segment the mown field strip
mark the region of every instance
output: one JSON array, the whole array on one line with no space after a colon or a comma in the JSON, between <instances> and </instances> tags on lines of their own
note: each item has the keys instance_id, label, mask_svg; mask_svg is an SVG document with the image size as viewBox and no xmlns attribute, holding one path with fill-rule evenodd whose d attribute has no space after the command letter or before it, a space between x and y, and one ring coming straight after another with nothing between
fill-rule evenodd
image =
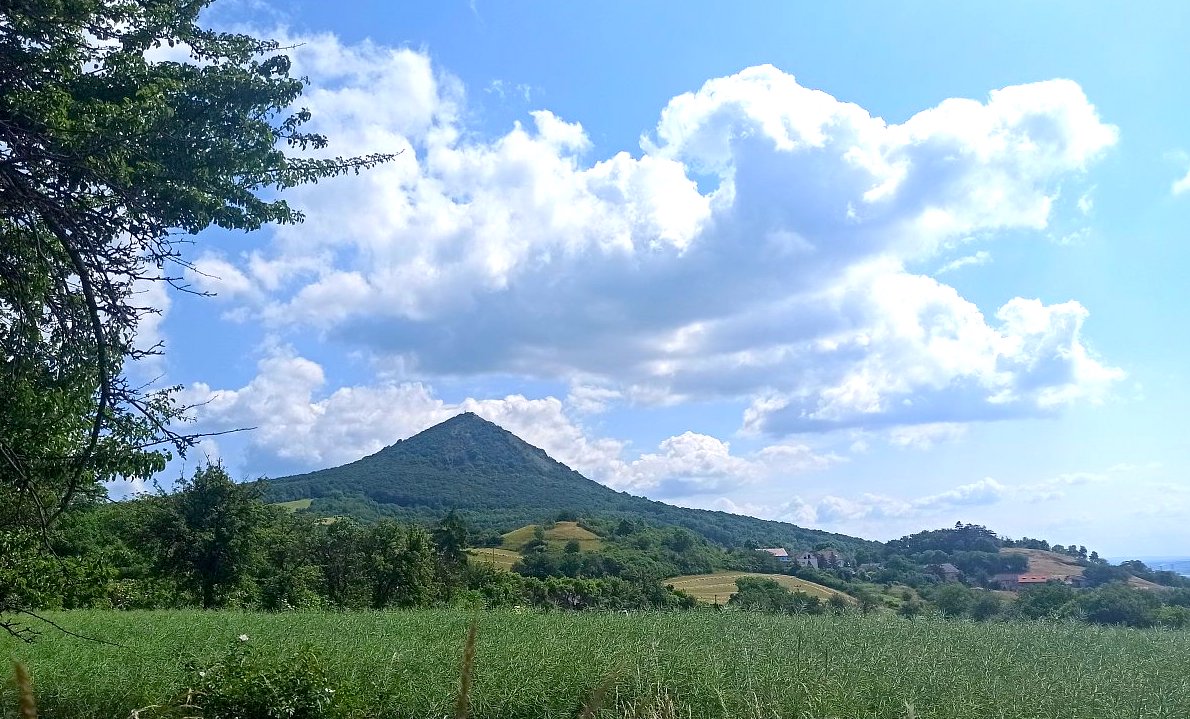
<instances>
[{"instance_id":1,"label":"mown field strip","mask_svg":"<svg viewBox=\"0 0 1190 719\"><path fill-rule=\"evenodd\" d=\"M753 577L775 581L791 591L800 591L823 600L837 594L850 603L854 603L854 599L846 594L824 586L791 576L742 572L718 572L711 574L685 575L664 580L663 584L670 585L691 595L703 602L724 604L737 592L736 580L742 577Z\"/></svg>"},{"instance_id":2,"label":"mown field strip","mask_svg":"<svg viewBox=\"0 0 1190 719\"><path fill-rule=\"evenodd\" d=\"M493 565L497 568L511 571L512 567L520 560L521 555L514 551L496 548L473 548L467 550L471 563L480 563L487 562Z\"/></svg>"},{"instance_id":3,"label":"mown field strip","mask_svg":"<svg viewBox=\"0 0 1190 719\"><path fill-rule=\"evenodd\" d=\"M890 615L774 616L729 611L693 613L481 613L472 713L477 719L572 718L585 697L608 675L619 672L614 701L666 688L686 717L902 719L908 701L922 719L1077 719L1190 717L1190 633L1127 630L1068 624L978 624L933 619L905 620ZM472 613L448 609L382 613L88 612L54 613L52 618L71 630L120 643L118 648L51 634L32 647L4 639L3 652L30 665L44 717L119 718L184 689L187 660L218 657L243 633L255 648L280 660L306 646L317 648L339 688L358 697L359 716L423 718L450 716L457 684L460 649ZM12 690L0 689L0 717L16 716Z\"/></svg>"}]
</instances>

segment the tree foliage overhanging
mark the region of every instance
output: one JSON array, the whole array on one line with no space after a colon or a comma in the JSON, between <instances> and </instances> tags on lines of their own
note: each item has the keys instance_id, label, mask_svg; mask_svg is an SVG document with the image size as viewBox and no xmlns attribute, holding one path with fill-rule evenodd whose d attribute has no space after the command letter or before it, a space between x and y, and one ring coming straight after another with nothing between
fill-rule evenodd
<instances>
[{"instance_id":1,"label":"tree foliage overhanging","mask_svg":"<svg viewBox=\"0 0 1190 719\"><path fill-rule=\"evenodd\" d=\"M276 42L204 29L197 16L211 0L10 0L0 5L0 360L0 529L45 528L75 500L99 494L101 482L118 476L145 477L164 467L170 447L184 452L189 438L169 427L182 413L170 390L147 390L127 378L127 363L161 350L136 341L138 324L158 310L139 298L148 282L179 284L185 261L180 250L187 237L212 226L236 230L301 221L301 214L275 195L285 188L365 168L388 159L382 155L348 158L325 158L326 137L302 130L311 114L294 108L305 82L290 75L290 60Z\"/></svg>"},{"instance_id":2,"label":"tree foliage overhanging","mask_svg":"<svg viewBox=\"0 0 1190 719\"><path fill-rule=\"evenodd\" d=\"M211 0L3 0L0 9L0 441L0 540L27 548L30 535L49 548L48 530L67 508L103 497L103 482L119 477L145 478L162 469L173 451L184 452L196 439L170 426L185 415L173 389L137 383L129 377L130 362L161 352L159 346L136 337L141 322L160 311L142 298L149 283L164 282L185 290L180 275L187 265L181 250L192 235L210 227L248 231L269 223L295 223L303 216L277 195L286 188L368 168L389 156L328 157L326 137L302 129L312 116L295 105L305 81L290 74L290 60L277 43L243 34L216 32L202 27L198 17ZM11 577L0 576L0 612L14 607L4 605Z\"/></svg>"}]
</instances>

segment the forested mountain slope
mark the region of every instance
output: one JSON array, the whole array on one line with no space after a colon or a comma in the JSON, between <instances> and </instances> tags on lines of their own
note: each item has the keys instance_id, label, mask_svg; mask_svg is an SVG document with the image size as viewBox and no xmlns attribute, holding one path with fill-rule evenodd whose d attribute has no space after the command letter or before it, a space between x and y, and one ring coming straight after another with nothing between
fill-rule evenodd
<instances>
[{"instance_id":1,"label":"forested mountain slope","mask_svg":"<svg viewBox=\"0 0 1190 719\"><path fill-rule=\"evenodd\" d=\"M467 412L347 465L263 482L267 498L275 502L312 498L311 512L365 518L388 516L418 520L435 520L451 509L463 511L472 525L480 530L503 531L528 523L553 519L561 511L587 517L622 517L684 527L723 545L740 545L752 539L764 546L808 547L827 541L842 549L875 545L862 539L722 512L682 508L615 491L584 477L503 428Z\"/></svg>"}]
</instances>

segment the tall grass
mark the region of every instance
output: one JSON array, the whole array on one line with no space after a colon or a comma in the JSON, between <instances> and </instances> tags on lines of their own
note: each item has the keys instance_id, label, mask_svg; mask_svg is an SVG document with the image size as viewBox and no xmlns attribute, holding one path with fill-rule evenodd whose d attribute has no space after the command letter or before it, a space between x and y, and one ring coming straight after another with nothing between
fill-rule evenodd
<instances>
[{"instance_id":1,"label":"tall grass","mask_svg":"<svg viewBox=\"0 0 1190 719\"><path fill-rule=\"evenodd\" d=\"M53 618L72 630L116 642L120 648L50 636L32 647L9 642L0 646L28 667L37 685L43 717L117 718L176 694L187 685L186 661L219 657L236 635L247 634L258 649L284 657L311 645L321 653L336 685L359 699L360 715L419 719L457 715L459 696L466 693L464 714L475 719L518 719L568 717L846 718L851 719L1044 719L1161 718L1190 717L1190 633L1056 624L979 624L932 619L904 620L891 616L773 616L743 613L541 613L493 612L481 614L470 646L465 692L460 692L460 659L471 615L449 609L384 613L80 612L55 614ZM0 717L18 716L17 696L7 690L0 699Z\"/></svg>"}]
</instances>

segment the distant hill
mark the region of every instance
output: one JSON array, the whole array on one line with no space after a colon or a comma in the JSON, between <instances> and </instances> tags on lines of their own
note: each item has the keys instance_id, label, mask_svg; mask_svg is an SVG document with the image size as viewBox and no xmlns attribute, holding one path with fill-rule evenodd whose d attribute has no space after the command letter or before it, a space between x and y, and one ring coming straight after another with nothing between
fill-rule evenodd
<instances>
[{"instance_id":1,"label":"distant hill","mask_svg":"<svg viewBox=\"0 0 1190 719\"><path fill-rule=\"evenodd\" d=\"M434 521L453 508L465 513L470 524L486 532L504 532L524 525L549 520L566 510L579 516L623 518L684 527L722 545L737 546L751 540L766 546L805 548L827 541L844 550L879 546L873 541L717 511L682 508L616 491L584 477L508 431L471 413L464 413L364 458L342 466L262 482L268 502L284 502L311 499L310 511L330 516L353 516L365 519L388 516L415 521Z\"/></svg>"}]
</instances>

